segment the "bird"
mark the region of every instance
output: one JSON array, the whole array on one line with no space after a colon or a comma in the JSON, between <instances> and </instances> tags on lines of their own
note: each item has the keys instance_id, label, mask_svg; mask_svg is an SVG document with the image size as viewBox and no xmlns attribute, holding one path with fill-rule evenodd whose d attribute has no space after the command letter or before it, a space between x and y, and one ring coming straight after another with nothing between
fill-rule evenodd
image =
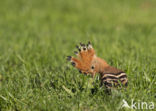
<instances>
[{"instance_id":1,"label":"bird","mask_svg":"<svg viewBox=\"0 0 156 111\"><path fill-rule=\"evenodd\" d=\"M123 87L123 86L127 87L128 85L128 81L127 74L123 71L114 67L109 65L105 60L97 56L93 47L90 41L86 44L80 43L80 45L76 45L76 49L77 47L78 51L74 51L74 52L76 55L76 57L71 56L67 56L67 59L70 63L71 61L72 66L78 69L80 73L82 73L86 75L90 75L94 78L96 74L100 74L100 76L101 84L105 86L108 89L119 87Z\"/></svg>"}]
</instances>

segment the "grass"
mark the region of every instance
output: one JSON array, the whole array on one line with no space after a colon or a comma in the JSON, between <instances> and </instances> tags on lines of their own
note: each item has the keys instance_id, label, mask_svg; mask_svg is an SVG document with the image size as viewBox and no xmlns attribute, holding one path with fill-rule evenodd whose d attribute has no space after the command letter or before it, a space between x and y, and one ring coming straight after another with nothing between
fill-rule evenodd
<instances>
[{"instance_id":1,"label":"grass","mask_svg":"<svg viewBox=\"0 0 156 111\"><path fill-rule=\"evenodd\" d=\"M121 102L124 98L130 105L133 98L135 101L154 102L156 106L156 33L156 0L101 0L97 1L87 0L43 0L1 0L0 7L0 111L62 111L114 111L123 110L128 111L131 109L120 109ZM128 75L129 83L127 90L113 91L112 95L108 95L104 92L104 88L99 87L100 80L96 76L93 86L89 86L92 79L90 77L82 75L67 62L65 58L69 55L73 55L73 51L75 50L75 45L81 42L86 42L90 40L92 42L98 56L104 58L109 64L125 71ZM94 93L90 92L92 87L98 90Z\"/></svg>"}]
</instances>

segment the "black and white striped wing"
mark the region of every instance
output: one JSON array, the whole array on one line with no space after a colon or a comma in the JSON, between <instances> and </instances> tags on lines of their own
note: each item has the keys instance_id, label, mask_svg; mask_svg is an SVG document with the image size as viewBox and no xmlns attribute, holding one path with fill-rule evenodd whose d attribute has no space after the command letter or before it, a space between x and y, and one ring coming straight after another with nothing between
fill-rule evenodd
<instances>
[{"instance_id":1,"label":"black and white striped wing","mask_svg":"<svg viewBox=\"0 0 156 111\"><path fill-rule=\"evenodd\" d=\"M128 85L128 81L126 73L122 71L117 71L113 72L115 71L110 71L110 74L109 72L105 72L101 74L101 80L102 84L103 84L108 88L116 87L121 86L127 86Z\"/></svg>"}]
</instances>

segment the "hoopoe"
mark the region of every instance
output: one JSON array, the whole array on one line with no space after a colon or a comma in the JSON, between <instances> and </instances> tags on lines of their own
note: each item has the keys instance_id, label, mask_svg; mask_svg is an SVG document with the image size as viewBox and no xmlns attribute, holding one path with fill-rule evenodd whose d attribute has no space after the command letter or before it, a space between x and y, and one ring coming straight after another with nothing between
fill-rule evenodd
<instances>
[{"instance_id":1,"label":"hoopoe","mask_svg":"<svg viewBox=\"0 0 156 111\"><path fill-rule=\"evenodd\" d=\"M78 69L80 73L89 74L91 74L93 78L97 72L98 73L100 74L101 83L103 84L109 89L113 87L117 87L123 85L121 86L126 86L128 85L128 81L126 73L121 70L111 66L108 64L107 64L105 60L101 59L101 58L96 56L95 51L92 46L90 42L89 41L87 45L80 43L80 46L75 46L77 47L79 52L75 51L74 53L78 56L76 58L71 56L67 56L67 60L70 61L73 66Z\"/></svg>"}]
</instances>

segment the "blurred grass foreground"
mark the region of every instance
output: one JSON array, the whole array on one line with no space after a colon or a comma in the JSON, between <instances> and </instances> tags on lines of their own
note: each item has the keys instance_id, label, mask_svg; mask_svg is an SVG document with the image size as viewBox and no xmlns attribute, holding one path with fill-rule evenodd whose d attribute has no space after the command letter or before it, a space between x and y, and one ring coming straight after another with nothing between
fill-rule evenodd
<instances>
[{"instance_id":1,"label":"blurred grass foreground","mask_svg":"<svg viewBox=\"0 0 156 111\"><path fill-rule=\"evenodd\" d=\"M95 0L97 1L89 0L1 0L0 3L0 111L7 111L71 111L129 111L132 109L120 108L123 99L130 103L133 98L136 101L152 102L156 104L156 33L156 0ZM129 87L125 90L115 91L110 95L105 94L103 88L99 87L100 79L95 78L94 87L96 90L93 94L91 90L87 85L91 78L81 74L69 64L66 61L66 56L72 54L75 49L75 45L81 42L87 43L87 41L91 41L96 51L97 55L103 58L111 65L124 70L127 74L129 79Z\"/></svg>"}]
</instances>

